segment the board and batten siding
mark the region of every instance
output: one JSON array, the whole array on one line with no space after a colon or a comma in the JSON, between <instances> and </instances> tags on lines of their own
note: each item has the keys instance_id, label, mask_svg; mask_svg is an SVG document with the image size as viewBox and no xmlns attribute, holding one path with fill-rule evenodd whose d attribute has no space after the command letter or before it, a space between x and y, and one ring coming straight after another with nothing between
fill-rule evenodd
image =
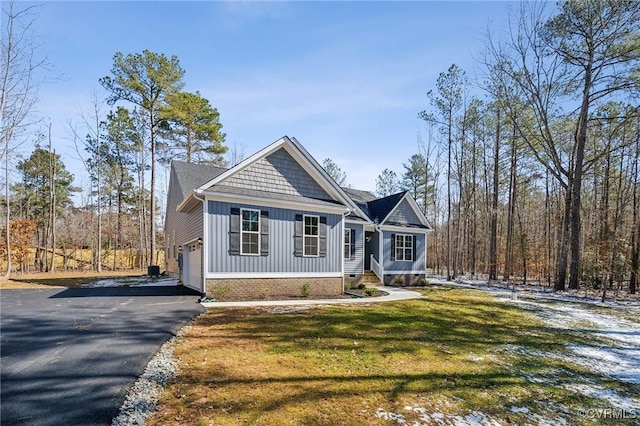
<instances>
[{"instance_id":1,"label":"board and batten siding","mask_svg":"<svg viewBox=\"0 0 640 426\"><path fill-rule=\"evenodd\" d=\"M406 199L398 205L393 213L386 219L385 223L388 224L413 225L422 225L420 218L416 214L414 210Z\"/></svg>"},{"instance_id":2,"label":"board and batten siding","mask_svg":"<svg viewBox=\"0 0 640 426\"><path fill-rule=\"evenodd\" d=\"M385 274L389 271L401 271L405 272L420 271L424 273L426 269L425 249L426 235L424 234L413 234L410 232L397 232L383 231L384 268ZM416 257L412 262L408 261L391 261L391 236L396 234L415 235L416 239Z\"/></svg>"},{"instance_id":3,"label":"board and batten siding","mask_svg":"<svg viewBox=\"0 0 640 426\"><path fill-rule=\"evenodd\" d=\"M359 224L345 223L345 228L352 229L355 231L355 252L353 258L345 258L344 265L344 274L363 274L364 268L364 255L363 232L363 225Z\"/></svg>"},{"instance_id":4,"label":"board and batten siding","mask_svg":"<svg viewBox=\"0 0 640 426\"><path fill-rule=\"evenodd\" d=\"M340 274L342 270L343 247L342 242L342 215L319 213L311 211L302 211L242 204L221 202L209 200L207 204L207 216L208 234L206 239L208 247L208 272L213 274L218 273L324 273L333 273ZM229 255L230 212L232 208L240 208L260 210L269 212L269 252L268 256L244 255ZM301 214L323 216L327 217L327 244L326 257L294 257L295 214Z\"/></svg>"}]
</instances>

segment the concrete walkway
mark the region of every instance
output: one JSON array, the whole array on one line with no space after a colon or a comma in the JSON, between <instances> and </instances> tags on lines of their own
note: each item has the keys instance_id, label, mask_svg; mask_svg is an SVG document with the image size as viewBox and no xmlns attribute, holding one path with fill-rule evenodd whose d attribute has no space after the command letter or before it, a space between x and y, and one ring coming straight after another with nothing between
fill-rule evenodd
<instances>
[{"instance_id":1,"label":"concrete walkway","mask_svg":"<svg viewBox=\"0 0 640 426\"><path fill-rule=\"evenodd\" d=\"M418 292L408 290L403 288L382 286L378 286L377 289L389 294L385 296L360 298L332 299L310 299L255 301L219 302L202 302L202 305L208 308L225 307L253 307L276 306L324 305L337 304L377 303L421 298L423 296Z\"/></svg>"}]
</instances>

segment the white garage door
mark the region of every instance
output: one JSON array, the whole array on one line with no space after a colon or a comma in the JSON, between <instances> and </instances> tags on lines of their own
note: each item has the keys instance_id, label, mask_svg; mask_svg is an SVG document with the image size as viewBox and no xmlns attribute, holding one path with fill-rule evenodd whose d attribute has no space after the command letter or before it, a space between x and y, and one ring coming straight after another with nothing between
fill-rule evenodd
<instances>
[{"instance_id":1,"label":"white garage door","mask_svg":"<svg viewBox=\"0 0 640 426\"><path fill-rule=\"evenodd\" d=\"M190 244L187 248L183 261L184 269L183 273L184 285L198 291L202 291L201 262L201 248L196 244Z\"/></svg>"}]
</instances>

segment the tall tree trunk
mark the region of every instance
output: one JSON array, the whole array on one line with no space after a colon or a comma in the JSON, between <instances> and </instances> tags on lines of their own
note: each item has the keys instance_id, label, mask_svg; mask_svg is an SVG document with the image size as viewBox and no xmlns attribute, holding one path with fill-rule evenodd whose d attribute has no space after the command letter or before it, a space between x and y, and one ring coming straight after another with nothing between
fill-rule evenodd
<instances>
[{"instance_id":1,"label":"tall tree trunk","mask_svg":"<svg viewBox=\"0 0 640 426\"><path fill-rule=\"evenodd\" d=\"M547 284L551 286L552 278L551 280L552 272L552 253L553 249L552 234L552 224L551 203L549 183L549 173L547 169L545 172L545 215L546 219L545 224L546 263Z\"/></svg>"},{"instance_id":2,"label":"tall tree trunk","mask_svg":"<svg viewBox=\"0 0 640 426\"><path fill-rule=\"evenodd\" d=\"M571 255L570 276L569 289L576 289L579 287L581 267L581 194L584 160L584 154L586 143L587 134L590 92L592 81L592 58L587 65L585 72L582 100L578 124L575 135L576 144L575 167L572 184L571 221ZM593 52L590 57L593 58Z\"/></svg>"},{"instance_id":3,"label":"tall tree trunk","mask_svg":"<svg viewBox=\"0 0 640 426\"><path fill-rule=\"evenodd\" d=\"M451 182L452 144L452 121L453 119L450 112L448 123L448 158L447 181L447 232L446 230L447 248L446 260L447 266L447 281L451 281L455 275L455 271L452 271L452 266L451 259L452 255L451 250Z\"/></svg>"},{"instance_id":4,"label":"tall tree trunk","mask_svg":"<svg viewBox=\"0 0 640 426\"><path fill-rule=\"evenodd\" d=\"M476 140L474 136L472 150L472 195L471 193L472 201L471 211L472 221L470 236L471 243L470 264L472 278L476 276L477 236L478 229L477 212L477 184L476 186L477 178L477 151Z\"/></svg>"},{"instance_id":5,"label":"tall tree trunk","mask_svg":"<svg viewBox=\"0 0 640 426\"><path fill-rule=\"evenodd\" d=\"M6 206L5 227L6 231L5 235L5 239L7 254L7 267L5 275L5 279L9 277L11 273L12 265L11 235L11 222L10 220L11 216L10 212L9 171L8 141L5 141L4 151L5 161L5 196Z\"/></svg>"},{"instance_id":6,"label":"tall tree trunk","mask_svg":"<svg viewBox=\"0 0 640 426\"><path fill-rule=\"evenodd\" d=\"M498 108L497 113L495 142L494 147L493 183L492 194L492 204L491 213L490 234L489 257L489 280L497 281L497 230L498 208L499 173L499 152L501 127L500 118L500 109Z\"/></svg>"},{"instance_id":7,"label":"tall tree trunk","mask_svg":"<svg viewBox=\"0 0 640 426\"><path fill-rule=\"evenodd\" d=\"M629 294L636 294L637 289L640 261L640 224L638 187L640 186L639 176L640 150L640 142L636 146L634 166L634 174L635 178L633 184L633 211L632 215L635 226L632 226L631 233L632 233L631 240L631 270L629 288Z\"/></svg>"},{"instance_id":8,"label":"tall tree trunk","mask_svg":"<svg viewBox=\"0 0 640 426\"><path fill-rule=\"evenodd\" d=\"M55 261L56 239L55 227L56 213L56 170L55 153L52 149L51 132L51 123L49 123L48 130L49 150L50 182L50 222L51 244L51 261L49 271L54 273L55 269Z\"/></svg>"},{"instance_id":9,"label":"tall tree trunk","mask_svg":"<svg viewBox=\"0 0 640 426\"><path fill-rule=\"evenodd\" d=\"M511 260L512 250L513 228L517 187L516 189L517 176L516 171L517 149L515 137L516 135L515 125L511 147L510 181L509 186L509 201L507 221L507 232L505 254L505 263L503 280L507 282L509 281L511 274Z\"/></svg>"},{"instance_id":10,"label":"tall tree trunk","mask_svg":"<svg viewBox=\"0 0 640 426\"><path fill-rule=\"evenodd\" d=\"M527 252L527 247L526 234L522 217L523 216L521 210L526 210L525 201L526 198L524 198L521 205L521 208L517 208L516 213L518 220L520 231L520 253L522 264L523 271L522 272L523 281L522 284L525 285L527 284L528 271Z\"/></svg>"},{"instance_id":11,"label":"tall tree trunk","mask_svg":"<svg viewBox=\"0 0 640 426\"><path fill-rule=\"evenodd\" d=\"M571 214L571 190L572 186L571 183L565 188L564 203L564 212L562 221L562 225L559 236L560 244L558 248L558 252L556 264L556 279L554 285L554 291L564 291L566 288L566 283L568 263L569 241Z\"/></svg>"},{"instance_id":12,"label":"tall tree trunk","mask_svg":"<svg viewBox=\"0 0 640 426\"><path fill-rule=\"evenodd\" d=\"M151 153L151 171L150 194L150 250L150 254L149 265L156 265L156 232L155 209L155 193L156 171L156 159L155 161L156 154L155 125L156 127L155 119L155 115L152 110L150 113L150 125L151 133L150 131Z\"/></svg>"}]
</instances>

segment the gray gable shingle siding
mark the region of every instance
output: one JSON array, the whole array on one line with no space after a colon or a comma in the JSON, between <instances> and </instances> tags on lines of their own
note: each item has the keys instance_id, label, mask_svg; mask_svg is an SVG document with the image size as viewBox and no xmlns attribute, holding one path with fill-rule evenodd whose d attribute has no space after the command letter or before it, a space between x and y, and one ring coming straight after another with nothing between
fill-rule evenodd
<instances>
[{"instance_id":1,"label":"gray gable shingle siding","mask_svg":"<svg viewBox=\"0 0 640 426\"><path fill-rule=\"evenodd\" d=\"M421 221L413 209L408 202L409 201L403 200L398 206L395 210L387 220L386 224L409 226L423 226Z\"/></svg>"},{"instance_id":2,"label":"gray gable shingle siding","mask_svg":"<svg viewBox=\"0 0 640 426\"><path fill-rule=\"evenodd\" d=\"M257 161L243 170L225 180L223 184L226 186L266 192L283 194L323 200L333 200L320 186L295 160L285 149L279 149L270 155Z\"/></svg>"}]
</instances>

